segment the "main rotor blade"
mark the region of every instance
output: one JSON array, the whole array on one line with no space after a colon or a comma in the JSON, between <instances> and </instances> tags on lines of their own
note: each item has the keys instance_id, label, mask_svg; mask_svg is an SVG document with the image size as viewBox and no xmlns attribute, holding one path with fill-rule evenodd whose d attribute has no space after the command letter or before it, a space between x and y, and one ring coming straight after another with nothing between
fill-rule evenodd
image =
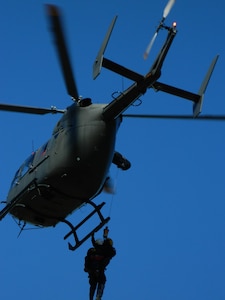
<instances>
[{"instance_id":1,"label":"main rotor blade","mask_svg":"<svg viewBox=\"0 0 225 300\"><path fill-rule=\"evenodd\" d=\"M32 107L26 106L11 105L7 104L0 104L0 110L14 112L26 113L33 114L37 114L42 115L50 113L54 114L57 113L63 113L66 111L62 110L58 110L57 108L53 107L49 109L45 108Z\"/></svg>"},{"instance_id":2,"label":"main rotor blade","mask_svg":"<svg viewBox=\"0 0 225 300\"><path fill-rule=\"evenodd\" d=\"M79 96L74 77L69 56L68 48L66 44L65 37L65 35L63 31L62 22L60 18L60 12L58 8L56 6L48 4L49 5L46 5L47 10L47 14L50 22L55 40L56 45L59 59L60 60L61 68L63 73L64 79L67 89L68 94L74 99L77 101L79 100Z\"/></svg>"},{"instance_id":3,"label":"main rotor blade","mask_svg":"<svg viewBox=\"0 0 225 300\"><path fill-rule=\"evenodd\" d=\"M164 7L163 15L163 19L165 19L167 17L171 10L175 2L175 0L169 0L165 8Z\"/></svg>"},{"instance_id":4,"label":"main rotor blade","mask_svg":"<svg viewBox=\"0 0 225 300\"><path fill-rule=\"evenodd\" d=\"M132 118L140 118L159 119L173 119L188 120L199 121L197 120L204 121L202 120L209 121L225 121L225 115L204 115L194 118L192 117L194 116L184 115L149 115L131 114L123 114L123 117Z\"/></svg>"}]
</instances>

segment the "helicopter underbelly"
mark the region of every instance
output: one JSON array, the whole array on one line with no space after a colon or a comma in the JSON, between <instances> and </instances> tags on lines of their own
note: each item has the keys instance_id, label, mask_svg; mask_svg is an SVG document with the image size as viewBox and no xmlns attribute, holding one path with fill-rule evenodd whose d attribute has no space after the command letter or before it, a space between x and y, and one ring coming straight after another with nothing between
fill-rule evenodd
<instances>
[{"instance_id":1,"label":"helicopter underbelly","mask_svg":"<svg viewBox=\"0 0 225 300\"><path fill-rule=\"evenodd\" d=\"M115 141L115 132L108 133L105 127L98 126L98 130L93 126L84 126L75 131L72 127L66 131L61 132L57 137L53 137L49 142L51 145L45 158L30 170L10 192L8 198L8 202L18 197L18 204L9 212L19 219L36 225L47 226L54 226L61 220L78 208L99 194L103 187L108 174L114 151Z\"/></svg>"},{"instance_id":2,"label":"helicopter underbelly","mask_svg":"<svg viewBox=\"0 0 225 300\"><path fill-rule=\"evenodd\" d=\"M57 137L56 145L55 149L57 149L50 158L48 164L49 175L44 177L52 186L67 195L80 199L88 199L92 198L101 190L108 175L109 168L111 164L114 152L115 142L115 132L114 128L109 132L105 126L96 124L80 126L78 131L71 129L63 133L61 137ZM68 139L64 137L68 135Z\"/></svg>"}]
</instances>

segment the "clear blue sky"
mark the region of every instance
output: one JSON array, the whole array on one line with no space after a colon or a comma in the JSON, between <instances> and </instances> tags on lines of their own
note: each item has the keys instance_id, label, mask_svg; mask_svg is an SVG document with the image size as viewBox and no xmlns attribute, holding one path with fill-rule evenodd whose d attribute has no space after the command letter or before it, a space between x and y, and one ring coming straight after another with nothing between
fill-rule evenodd
<instances>
[{"instance_id":1,"label":"clear blue sky","mask_svg":"<svg viewBox=\"0 0 225 300\"><path fill-rule=\"evenodd\" d=\"M132 168L125 173L112 167L111 174L116 186L115 196L102 194L95 202L106 201L105 214L111 217L109 229L118 253L107 270L107 283L103 299L111 300L115 299L194 300L225 300L225 122L206 122L124 119L118 134L116 148L132 162ZM92 65L109 24L115 15L119 16L105 56L141 74L147 73L167 33L161 32L147 61L143 61L143 53L159 22L167 0L150 1L144 0L118 1L86 1L58 0L53 3L61 6L64 13L67 36L79 91L85 97L92 97L94 103L106 103L111 101L111 94L129 85L129 81L104 69L96 81L92 81ZM72 103L66 92L43 7L44 2L35 0L10 0L1 2L0 23L1 50L0 61L0 102L5 103L49 107L53 105L63 109ZM7 216L0 224L1 248L1 297L5 300L19 299L28 300L45 300L88 299L88 281L83 269L84 256L91 245L90 240L75 252L69 252L63 237L67 232L65 225L59 225L55 228L25 231L17 240L19 229L11 217ZM220 57L206 93L203 109L203 114L225 114L225 89L224 0L210 1L177 1L166 21L169 26L176 19L178 32L164 66L161 81L192 91L197 92L208 66L217 53ZM15 171L32 150L47 141L59 116L37 116L13 113L0 112L1 134L0 188L2 201L6 198L9 186ZM165 94L149 90L142 98L142 106L129 108L128 113L154 113L191 114L192 106L190 102ZM72 220L78 220L89 211L86 207L72 215Z\"/></svg>"}]
</instances>

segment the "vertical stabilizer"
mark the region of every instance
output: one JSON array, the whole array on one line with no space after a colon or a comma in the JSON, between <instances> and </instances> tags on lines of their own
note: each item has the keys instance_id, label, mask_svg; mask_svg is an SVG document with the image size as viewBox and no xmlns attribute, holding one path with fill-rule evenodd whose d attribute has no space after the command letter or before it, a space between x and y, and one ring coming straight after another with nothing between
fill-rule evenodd
<instances>
[{"instance_id":1,"label":"vertical stabilizer","mask_svg":"<svg viewBox=\"0 0 225 300\"><path fill-rule=\"evenodd\" d=\"M217 61L219 57L219 55L217 55L213 60L204 79L198 93L199 97L200 95L200 100L199 98L198 102L194 103L193 108L193 117L196 118L201 112L203 103L204 95L206 89L210 79L213 71L215 67Z\"/></svg>"},{"instance_id":2,"label":"vertical stabilizer","mask_svg":"<svg viewBox=\"0 0 225 300\"><path fill-rule=\"evenodd\" d=\"M117 20L117 16L115 16L112 21L110 25L106 35L100 49L98 54L95 60L93 67L93 79L97 79L96 78L100 73L102 65L103 60L103 56L108 43L110 37L116 21Z\"/></svg>"}]
</instances>

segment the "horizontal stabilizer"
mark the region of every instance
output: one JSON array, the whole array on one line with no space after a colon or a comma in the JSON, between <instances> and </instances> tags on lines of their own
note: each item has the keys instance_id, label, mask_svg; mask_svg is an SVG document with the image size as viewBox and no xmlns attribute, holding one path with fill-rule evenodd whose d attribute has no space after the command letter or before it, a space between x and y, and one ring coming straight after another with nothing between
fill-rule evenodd
<instances>
[{"instance_id":1,"label":"horizontal stabilizer","mask_svg":"<svg viewBox=\"0 0 225 300\"><path fill-rule=\"evenodd\" d=\"M144 76L141 75L136 72L135 72L120 65L106 58L103 58L102 62L102 66L105 68L110 70L116 73L121 75L122 76L137 82L142 81L144 80Z\"/></svg>"},{"instance_id":2,"label":"horizontal stabilizer","mask_svg":"<svg viewBox=\"0 0 225 300\"><path fill-rule=\"evenodd\" d=\"M198 102L200 97L199 96L198 94L195 94L185 90L177 88L173 86L169 85L157 81L151 86L157 91L162 91L167 93L170 94L193 101L197 103Z\"/></svg>"},{"instance_id":3,"label":"horizontal stabilizer","mask_svg":"<svg viewBox=\"0 0 225 300\"><path fill-rule=\"evenodd\" d=\"M200 88L198 93L195 94L185 90L177 88L173 86L162 83L157 81L152 84L153 89L157 91L162 91L185 99L190 100L194 102L193 107L193 118L195 118L201 113L204 95L206 89L219 56L217 55L213 60L205 77Z\"/></svg>"}]
</instances>

